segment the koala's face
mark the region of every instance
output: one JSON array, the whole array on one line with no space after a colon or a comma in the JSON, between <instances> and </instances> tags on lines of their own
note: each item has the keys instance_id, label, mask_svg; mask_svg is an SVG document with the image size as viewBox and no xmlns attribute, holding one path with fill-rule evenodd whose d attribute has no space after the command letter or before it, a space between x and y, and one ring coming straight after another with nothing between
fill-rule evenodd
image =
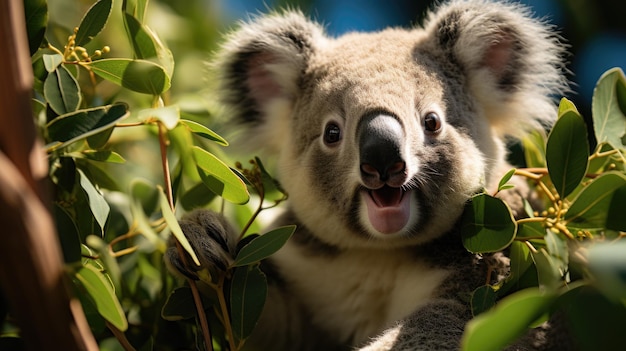
<instances>
[{"instance_id":1,"label":"koala's face","mask_svg":"<svg viewBox=\"0 0 626 351\"><path fill-rule=\"evenodd\" d=\"M476 117L477 112L461 83L445 77L435 58L421 53L422 36L402 31L387 31L375 34L354 34L330 43L313 56L303 78L302 93L296 98L290 119L289 140L283 151L289 154L281 159L281 180L289 193L295 210L308 226L326 226L328 234L350 233L333 240L353 240L352 235L370 243L380 240L386 242L423 241L449 229L472 193L480 190L485 180L485 154L493 153L493 145L487 145L482 151L475 139L487 144L493 140L486 119Z\"/></svg>"},{"instance_id":2,"label":"koala's face","mask_svg":"<svg viewBox=\"0 0 626 351\"><path fill-rule=\"evenodd\" d=\"M324 242L341 246L391 246L416 244L430 240L450 230L457 221L469 196L483 188L494 165L503 159L501 136L520 127L510 124L550 117L550 102L543 95L547 87L557 87L558 74L555 62L530 55L535 49L531 44L535 35L542 49L557 51L555 44L537 23L521 16L508 22L495 15L491 29L486 23L463 26L466 21L474 21L475 14L448 11L443 9L431 19L432 24L423 29L406 30L392 29L376 33L356 33L333 39L324 36L319 27L297 14L263 18L258 22L246 26L229 41L222 64L226 91L225 99L251 128L251 137L278 156L279 178L290 196L290 206L299 221ZM520 104L528 96L535 98L534 108ZM533 28L535 33L524 33L526 25Z\"/></svg>"}]
</instances>

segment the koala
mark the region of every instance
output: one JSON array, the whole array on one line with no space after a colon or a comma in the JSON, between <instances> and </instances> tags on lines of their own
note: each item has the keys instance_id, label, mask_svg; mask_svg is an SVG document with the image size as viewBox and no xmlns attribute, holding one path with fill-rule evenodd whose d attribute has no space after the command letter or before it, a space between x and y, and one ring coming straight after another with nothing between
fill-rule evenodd
<instances>
[{"instance_id":1,"label":"koala","mask_svg":"<svg viewBox=\"0 0 626 351\"><path fill-rule=\"evenodd\" d=\"M469 197L496 184L506 168L506 139L520 137L532 129L548 126L557 115L553 98L568 90L563 68L565 48L551 26L532 17L529 9L518 4L480 0L457 0L441 4L426 16L423 26L410 29L392 28L370 33L353 32L335 38L325 34L323 27L292 10L258 16L228 35L215 63L221 85L218 92L227 111L248 145L275 161L279 181L289 194L286 209L273 225L297 224L297 230L284 247L260 265L268 277L269 291L263 314L246 347L252 350L458 350L465 324L472 317L468 300L472 291L486 282L488 269L495 270L494 279L506 275L507 259L501 254L477 256L462 248L458 222ZM232 260L235 233L220 215L204 210L182 219L181 226L206 265L224 267ZM194 272L183 266L175 250L169 250L166 257L172 267L192 277ZM534 349L533 341L513 348Z\"/></svg>"}]
</instances>

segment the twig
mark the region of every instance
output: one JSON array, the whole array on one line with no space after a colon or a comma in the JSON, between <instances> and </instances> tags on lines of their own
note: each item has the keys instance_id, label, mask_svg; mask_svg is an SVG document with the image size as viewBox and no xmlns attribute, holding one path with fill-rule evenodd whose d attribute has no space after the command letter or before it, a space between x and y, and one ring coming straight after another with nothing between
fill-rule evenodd
<instances>
[{"instance_id":1,"label":"twig","mask_svg":"<svg viewBox=\"0 0 626 351\"><path fill-rule=\"evenodd\" d=\"M174 212L174 205L169 166L167 158L167 145L168 143L166 135L167 132L165 127L161 122L157 121L161 157L165 188L164 188L170 207ZM213 351L212 339L202 301L196 283L193 279L187 278L187 281L191 289L201 327L206 349L209 351ZM179 256L183 262L184 266L188 264L186 255L180 243L176 239L176 246Z\"/></svg>"},{"instance_id":2,"label":"twig","mask_svg":"<svg viewBox=\"0 0 626 351\"><path fill-rule=\"evenodd\" d=\"M106 321L106 324L108 328L114 335L124 349L124 350L129 351L134 351L136 350L131 344L124 333L108 321Z\"/></svg>"}]
</instances>

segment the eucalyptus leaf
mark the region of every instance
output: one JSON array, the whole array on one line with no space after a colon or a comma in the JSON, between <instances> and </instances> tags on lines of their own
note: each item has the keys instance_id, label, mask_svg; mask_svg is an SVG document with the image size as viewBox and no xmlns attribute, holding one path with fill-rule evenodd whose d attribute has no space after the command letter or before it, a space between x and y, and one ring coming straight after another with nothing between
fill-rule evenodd
<instances>
[{"instance_id":1,"label":"eucalyptus leaf","mask_svg":"<svg viewBox=\"0 0 626 351\"><path fill-rule=\"evenodd\" d=\"M236 257L233 266L244 266L258 262L272 255L282 247L292 235L297 227L294 226L283 226L275 229L269 232L255 238L246 245L241 248Z\"/></svg>"},{"instance_id":2,"label":"eucalyptus leaf","mask_svg":"<svg viewBox=\"0 0 626 351\"><path fill-rule=\"evenodd\" d=\"M71 215L62 207L55 203L53 208L56 230L58 234L65 262L66 263L71 263L80 262L81 258L81 254L80 235L77 227Z\"/></svg>"},{"instance_id":3,"label":"eucalyptus leaf","mask_svg":"<svg viewBox=\"0 0 626 351\"><path fill-rule=\"evenodd\" d=\"M169 321L176 321L194 318L197 314L194 300L190 287L184 286L175 289L171 292L162 308L161 313L162 318Z\"/></svg>"},{"instance_id":4,"label":"eucalyptus leaf","mask_svg":"<svg viewBox=\"0 0 626 351\"><path fill-rule=\"evenodd\" d=\"M592 229L605 229L609 220L623 223L624 219L623 203L623 191L617 191L626 186L626 175L618 172L609 172L602 175L586 186L577 196L564 216L567 225L577 228ZM613 199L616 194L618 195L617 199L614 203Z\"/></svg>"},{"instance_id":5,"label":"eucalyptus leaf","mask_svg":"<svg viewBox=\"0 0 626 351\"><path fill-rule=\"evenodd\" d=\"M89 207L101 230L100 234L103 235L104 233L104 228L110 212L110 208L108 204L105 200L103 196L94 186L91 182L80 169L78 169L79 179L80 185L87 197L89 203Z\"/></svg>"},{"instance_id":6,"label":"eucalyptus leaf","mask_svg":"<svg viewBox=\"0 0 626 351\"><path fill-rule=\"evenodd\" d=\"M76 278L91 297L95 303L98 311L104 318L121 331L125 331L128 327L128 323L126 317L119 301L117 298L113 289L103 274L94 267L90 265L86 265L79 269L75 274Z\"/></svg>"},{"instance_id":7,"label":"eucalyptus leaf","mask_svg":"<svg viewBox=\"0 0 626 351\"><path fill-rule=\"evenodd\" d=\"M77 81L67 69L63 65L59 65L53 72L49 73L44 83L44 95L49 105L56 114L61 115L76 111L79 107L82 99L80 92L80 88Z\"/></svg>"},{"instance_id":8,"label":"eucalyptus leaf","mask_svg":"<svg viewBox=\"0 0 626 351\"><path fill-rule=\"evenodd\" d=\"M147 182L140 179L136 179L131 182L131 194L132 196L130 204L130 208L132 217L137 226L137 230L147 239L148 246L152 251L156 250L162 253L166 251L167 246L165 240L158 235L152 227L149 219L144 211L141 200L135 195L143 190L138 190L138 188L143 186ZM159 204L159 201L155 201L153 204ZM158 197L154 199L158 200Z\"/></svg>"},{"instance_id":9,"label":"eucalyptus leaf","mask_svg":"<svg viewBox=\"0 0 626 351\"><path fill-rule=\"evenodd\" d=\"M135 17L140 23L143 22L144 17L148 2L148 0L124 0L122 4L122 10L126 13L131 15Z\"/></svg>"},{"instance_id":10,"label":"eucalyptus leaf","mask_svg":"<svg viewBox=\"0 0 626 351\"><path fill-rule=\"evenodd\" d=\"M62 63L63 61L63 56L60 54L54 53L56 54L43 54L42 57L42 61L47 72L50 73L54 72Z\"/></svg>"},{"instance_id":11,"label":"eucalyptus leaf","mask_svg":"<svg viewBox=\"0 0 626 351\"><path fill-rule=\"evenodd\" d=\"M471 301L471 308L473 316L477 316L482 313L492 308L496 303L497 298L497 294L492 287L488 285L484 285L476 289L472 292Z\"/></svg>"},{"instance_id":12,"label":"eucalyptus leaf","mask_svg":"<svg viewBox=\"0 0 626 351\"><path fill-rule=\"evenodd\" d=\"M27 34L29 47L31 56L36 52L44 39L48 20L48 15L47 0L23 0Z\"/></svg>"},{"instance_id":13,"label":"eucalyptus leaf","mask_svg":"<svg viewBox=\"0 0 626 351\"><path fill-rule=\"evenodd\" d=\"M170 88L170 78L163 67L155 63L144 60L118 59L101 59L85 64L98 76L111 82L136 92L154 95L159 95L166 91Z\"/></svg>"},{"instance_id":14,"label":"eucalyptus leaf","mask_svg":"<svg viewBox=\"0 0 626 351\"><path fill-rule=\"evenodd\" d=\"M522 144L524 151L524 157L527 167L534 168L545 168L546 164L545 159L545 143L546 137L544 132L536 130L533 131L522 139Z\"/></svg>"},{"instance_id":15,"label":"eucalyptus leaf","mask_svg":"<svg viewBox=\"0 0 626 351\"><path fill-rule=\"evenodd\" d=\"M461 343L463 351L498 351L504 349L527 331L530 325L541 317L544 313L553 303L555 299L552 295L546 295L537 288L524 290L509 296L498 303L495 308L480 315L473 319L467 324Z\"/></svg>"},{"instance_id":16,"label":"eucalyptus leaf","mask_svg":"<svg viewBox=\"0 0 626 351\"><path fill-rule=\"evenodd\" d=\"M219 144L224 146L228 146L228 142L223 138L212 130L201 124L193 121L187 120L180 120L181 124L188 128L194 134L206 139L211 140Z\"/></svg>"},{"instance_id":17,"label":"eucalyptus leaf","mask_svg":"<svg viewBox=\"0 0 626 351\"><path fill-rule=\"evenodd\" d=\"M98 133L112 126L120 120L128 116L128 105L121 103L104 106L75 111L75 112L59 116L52 121L47 125L48 135L51 141L58 141L63 143L62 147L81 139L84 139L90 136Z\"/></svg>"},{"instance_id":18,"label":"eucalyptus leaf","mask_svg":"<svg viewBox=\"0 0 626 351\"><path fill-rule=\"evenodd\" d=\"M97 256L98 260L88 259L83 260L83 265L91 264L92 265L101 271L107 272L104 276L113 288L118 297L122 298L122 288L121 281L122 273L119 265L117 259L113 256L108 243L103 240L100 236L92 235L88 235L85 241L91 247L96 250L97 254L91 256Z\"/></svg>"},{"instance_id":19,"label":"eucalyptus leaf","mask_svg":"<svg viewBox=\"0 0 626 351\"><path fill-rule=\"evenodd\" d=\"M168 130L172 130L177 126L180 119L180 111L178 105L173 105L169 106L155 108L152 108L140 110L137 118L142 121L147 121L151 119L156 119L163 123L163 124Z\"/></svg>"},{"instance_id":20,"label":"eucalyptus leaf","mask_svg":"<svg viewBox=\"0 0 626 351\"><path fill-rule=\"evenodd\" d=\"M216 194L233 203L238 204L245 204L249 199L249 194L246 186L242 180L226 165L216 157L210 153L196 146L192 147L192 153L197 166L198 172L201 177L204 184Z\"/></svg>"},{"instance_id":21,"label":"eucalyptus leaf","mask_svg":"<svg viewBox=\"0 0 626 351\"><path fill-rule=\"evenodd\" d=\"M267 280L264 273L260 270L258 266L248 266L244 267L238 267L235 269L231 283L230 296L230 300L231 324L233 333L236 339L240 341L245 340L252 332L261 314L267 295Z\"/></svg>"},{"instance_id":22,"label":"eucalyptus leaf","mask_svg":"<svg viewBox=\"0 0 626 351\"><path fill-rule=\"evenodd\" d=\"M589 146L587 138L587 131L585 123L581 116L575 111L571 110L567 110L564 114L560 116L549 135L546 148L546 157L547 165L550 177L557 191L562 198L566 197L580 184L586 173L588 164L589 150Z\"/></svg>"},{"instance_id":23,"label":"eucalyptus leaf","mask_svg":"<svg viewBox=\"0 0 626 351\"><path fill-rule=\"evenodd\" d=\"M622 140L626 131L626 114L623 109L624 103L624 87L626 84L626 79L623 72L620 68L614 68L604 73L599 80L594 91L592 102L592 108L593 122L596 138L598 143L608 142L615 148L625 148L625 144Z\"/></svg>"},{"instance_id":24,"label":"eucalyptus leaf","mask_svg":"<svg viewBox=\"0 0 626 351\"><path fill-rule=\"evenodd\" d=\"M471 252L476 253L483 253L500 251L508 246L513 240L516 234L517 226L507 205L500 199L484 194L480 194L473 197L466 207L461 220L462 223L461 234L464 247Z\"/></svg>"},{"instance_id":25,"label":"eucalyptus leaf","mask_svg":"<svg viewBox=\"0 0 626 351\"><path fill-rule=\"evenodd\" d=\"M558 288L562 285L563 272L561 268L562 266L562 261L555 257L550 255L545 249L541 248L540 250L531 253L538 273L538 281L540 288L541 288L547 291L552 291Z\"/></svg>"},{"instance_id":26,"label":"eucalyptus leaf","mask_svg":"<svg viewBox=\"0 0 626 351\"><path fill-rule=\"evenodd\" d=\"M162 214L164 219L172 233L176 238L185 251L189 254L193 261L197 266L201 266L199 260L191 245L184 234L175 216L163 191L159 191L159 201Z\"/></svg>"},{"instance_id":27,"label":"eucalyptus leaf","mask_svg":"<svg viewBox=\"0 0 626 351\"><path fill-rule=\"evenodd\" d=\"M498 185L498 191L509 189L513 186L509 184L507 184L511 178L512 178L515 173L516 169L511 169L502 177Z\"/></svg>"},{"instance_id":28,"label":"eucalyptus leaf","mask_svg":"<svg viewBox=\"0 0 626 351\"><path fill-rule=\"evenodd\" d=\"M124 13L124 19L127 33L131 42L136 59L150 59L155 58L158 60L159 64L163 66L169 77L173 76L174 62L173 56L170 50L166 48L164 44L160 41L157 35L148 27L141 23L139 19L128 13Z\"/></svg>"},{"instance_id":29,"label":"eucalyptus leaf","mask_svg":"<svg viewBox=\"0 0 626 351\"><path fill-rule=\"evenodd\" d=\"M112 0L100 0L93 4L82 19L76 33L75 41L77 46L83 46L89 42L102 31L108 20L112 7Z\"/></svg>"},{"instance_id":30,"label":"eucalyptus leaf","mask_svg":"<svg viewBox=\"0 0 626 351\"><path fill-rule=\"evenodd\" d=\"M74 152L67 154L70 156L76 158L84 158L93 161L101 162L118 163L124 163L125 161L123 157L117 153L113 151L107 150L84 150L80 152Z\"/></svg>"}]
</instances>

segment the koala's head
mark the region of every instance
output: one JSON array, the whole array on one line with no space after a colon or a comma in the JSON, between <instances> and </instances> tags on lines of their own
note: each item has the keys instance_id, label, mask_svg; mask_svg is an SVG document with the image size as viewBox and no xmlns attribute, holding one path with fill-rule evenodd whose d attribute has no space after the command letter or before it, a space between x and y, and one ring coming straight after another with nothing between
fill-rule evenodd
<instances>
[{"instance_id":1,"label":"koala's head","mask_svg":"<svg viewBox=\"0 0 626 351\"><path fill-rule=\"evenodd\" d=\"M393 246L423 243L449 231L457 220L468 198L488 183L494 166L504 159L503 137L515 135L554 119L555 111L550 95L561 93L565 85L561 73L562 47L547 26L529 16L527 9L514 5L475 0L451 2L429 15L423 28L386 30L374 33L352 33L336 38L328 37L319 25L294 12L268 15L244 24L228 38L216 67L221 76L223 101L230 108L229 116L236 119L245 130L246 140L255 148L265 148L278 164L278 177L290 196L291 207L298 219L323 241L341 246Z\"/></svg>"}]
</instances>

